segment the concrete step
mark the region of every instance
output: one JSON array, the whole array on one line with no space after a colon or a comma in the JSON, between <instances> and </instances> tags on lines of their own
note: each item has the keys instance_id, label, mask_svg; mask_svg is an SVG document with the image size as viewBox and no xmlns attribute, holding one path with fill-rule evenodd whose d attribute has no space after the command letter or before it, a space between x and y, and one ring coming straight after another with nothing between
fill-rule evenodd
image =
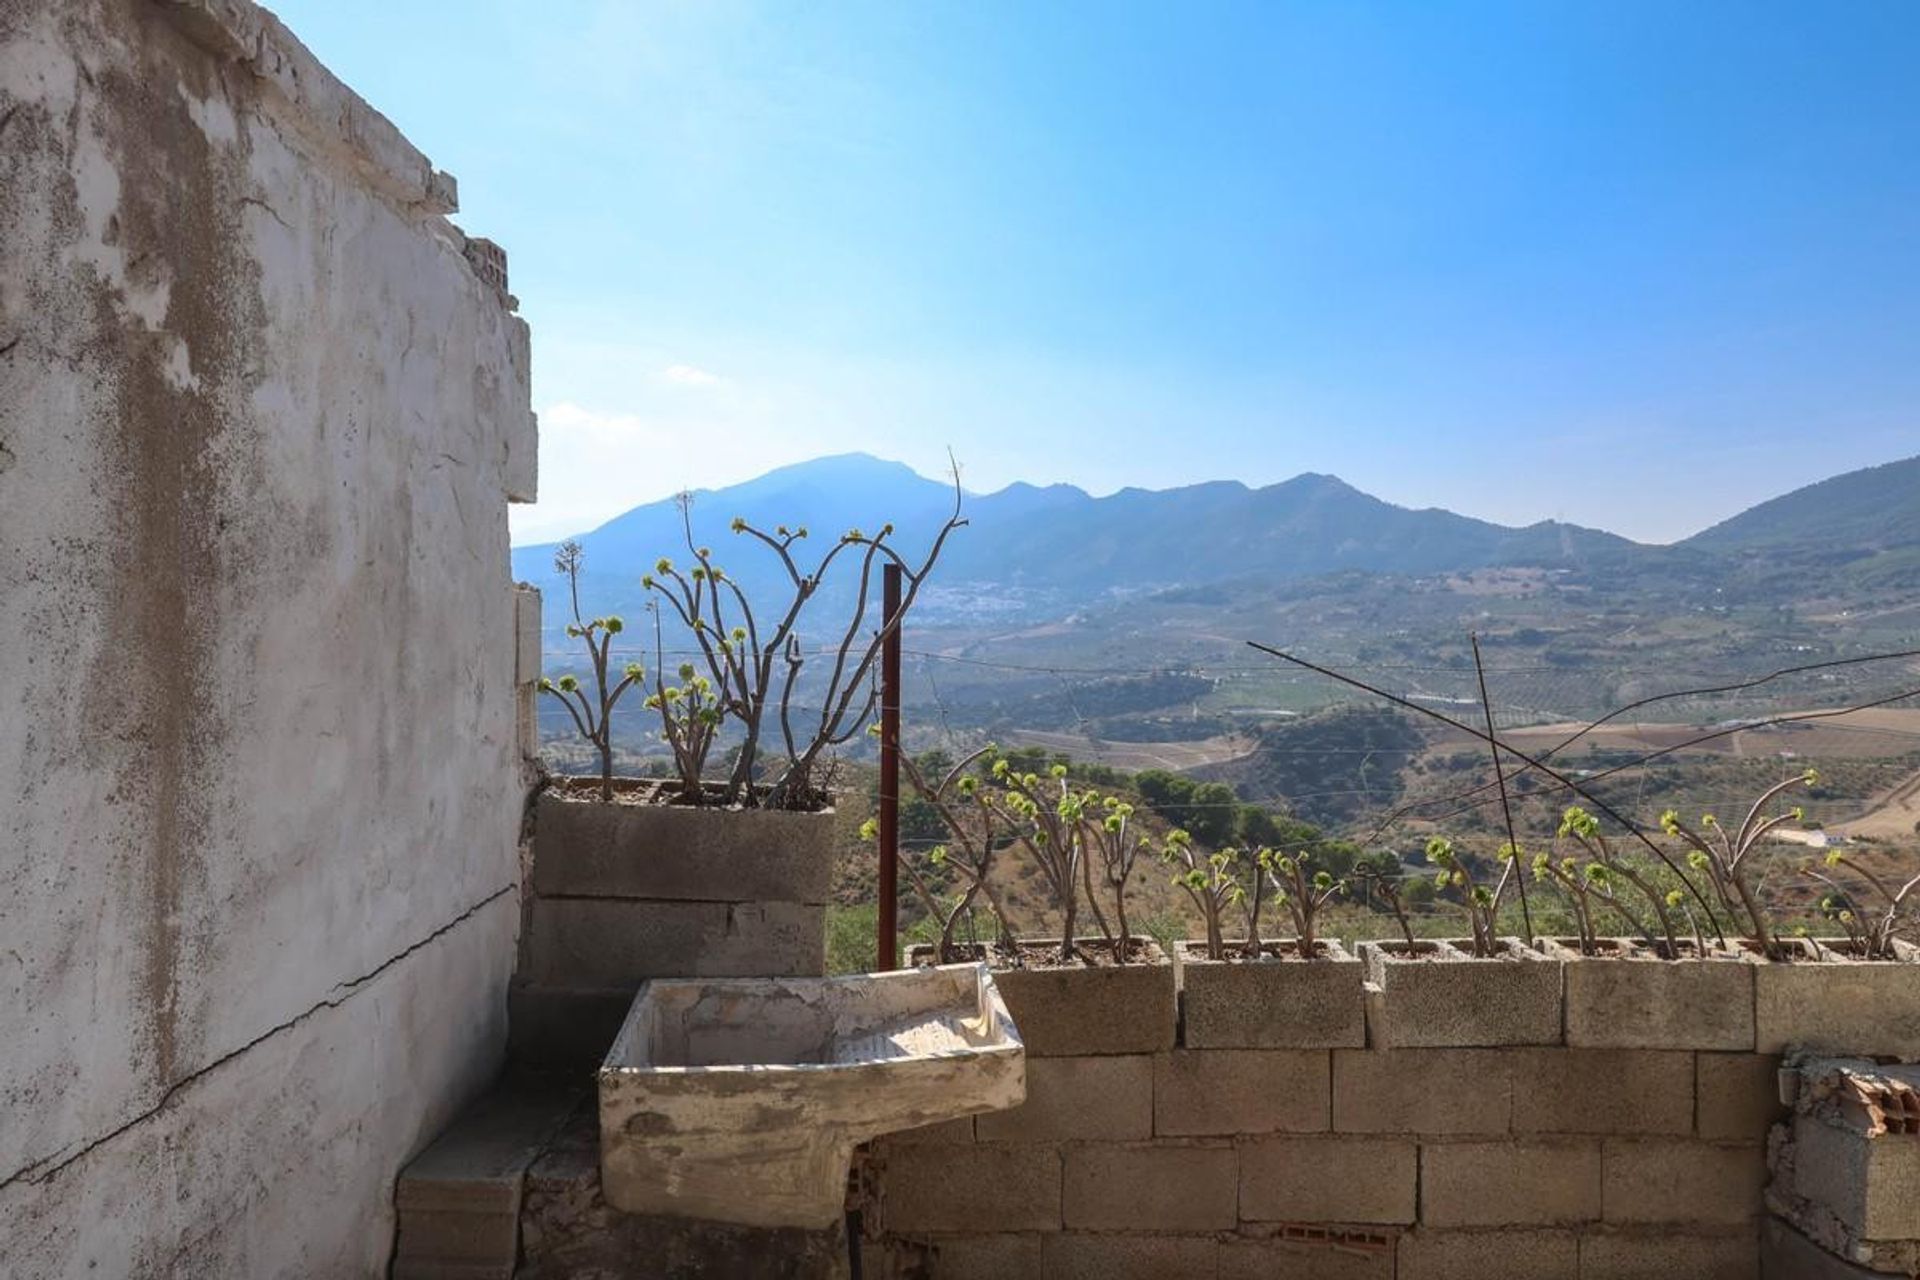
<instances>
[{"instance_id":1,"label":"concrete step","mask_svg":"<svg viewBox=\"0 0 1920 1280\"><path fill-rule=\"evenodd\" d=\"M583 1079L514 1074L504 1078L402 1170L396 1187L397 1239L391 1280L512 1280L519 1253L519 1223L525 1175L577 1108L588 1104L591 1096Z\"/></svg>"}]
</instances>

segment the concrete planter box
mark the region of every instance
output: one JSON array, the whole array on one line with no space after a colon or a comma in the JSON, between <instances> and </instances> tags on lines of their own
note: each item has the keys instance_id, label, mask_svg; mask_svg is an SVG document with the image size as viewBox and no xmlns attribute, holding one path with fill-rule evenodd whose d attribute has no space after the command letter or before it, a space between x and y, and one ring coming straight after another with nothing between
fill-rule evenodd
<instances>
[{"instance_id":1,"label":"concrete planter box","mask_svg":"<svg viewBox=\"0 0 1920 1280\"><path fill-rule=\"evenodd\" d=\"M547 788L536 800L532 886L538 896L697 901L826 903L830 889L836 824L834 811L796 812L632 802L659 795L659 784L648 780L618 779L619 799L610 804L599 801L595 790L569 786Z\"/></svg>"},{"instance_id":2,"label":"concrete planter box","mask_svg":"<svg viewBox=\"0 0 1920 1280\"><path fill-rule=\"evenodd\" d=\"M1175 970L1181 994L1183 1044L1189 1048L1363 1048L1366 1042L1363 964L1332 939L1318 942L1317 959L1301 959L1294 939L1269 943L1260 959L1210 960L1204 943L1188 941L1175 945Z\"/></svg>"},{"instance_id":3,"label":"concrete planter box","mask_svg":"<svg viewBox=\"0 0 1920 1280\"><path fill-rule=\"evenodd\" d=\"M1562 1037L1562 962L1527 948L1518 939L1501 939L1501 955L1483 959L1472 957L1466 944L1445 940L1416 942L1410 953L1404 942L1364 942L1359 945L1369 985L1368 1020L1370 1043L1375 1048L1467 1047L1559 1044Z\"/></svg>"},{"instance_id":4,"label":"concrete planter box","mask_svg":"<svg viewBox=\"0 0 1920 1280\"><path fill-rule=\"evenodd\" d=\"M991 957L994 980L1030 1057L1121 1055L1158 1052L1174 1048L1177 1026L1176 969L1159 946L1146 938L1134 940L1145 949L1145 958L1122 965L1092 965L1056 968L1008 966ZM926 965L935 963L934 947L917 945L909 951L909 964ZM1080 939L1077 945L1088 950L1105 950L1102 939ZM1021 949L1044 948L1050 944L1027 941Z\"/></svg>"},{"instance_id":5,"label":"concrete planter box","mask_svg":"<svg viewBox=\"0 0 1920 1280\"><path fill-rule=\"evenodd\" d=\"M1603 954L1583 955L1575 939L1542 939L1539 945L1542 953L1564 964L1566 1044L1573 1047L1752 1051L1755 1045L1754 967L1741 953L1710 947L1704 956L1693 955L1689 943L1680 959L1668 959L1633 939L1602 939Z\"/></svg>"},{"instance_id":6,"label":"concrete planter box","mask_svg":"<svg viewBox=\"0 0 1920 1280\"><path fill-rule=\"evenodd\" d=\"M1847 957L1844 939L1789 939L1789 960L1754 961L1756 1048L1763 1053L1779 1053L1790 1047L1804 1047L1838 1054L1920 1059L1920 966L1911 947L1899 950L1902 958L1888 961L1865 961Z\"/></svg>"}]
</instances>

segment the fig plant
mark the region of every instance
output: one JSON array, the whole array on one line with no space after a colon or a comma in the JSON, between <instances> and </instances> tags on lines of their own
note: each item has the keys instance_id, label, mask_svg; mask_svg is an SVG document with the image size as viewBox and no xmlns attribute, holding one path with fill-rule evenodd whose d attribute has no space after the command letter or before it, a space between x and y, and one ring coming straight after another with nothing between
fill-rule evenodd
<instances>
[{"instance_id":1,"label":"fig plant","mask_svg":"<svg viewBox=\"0 0 1920 1280\"><path fill-rule=\"evenodd\" d=\"M680 495L682 523L692 563L683 570L663 557L641 583L689 636L711 706L737 725L742 739L720 797L724 803L773 808L807 808L819 800L815 777L825 755L868 728L878 702L876 668L882 648L919 597L951 534L967 523L961 514L963 492L954 467L954 508L917 562L911 562L893 545L894 526L886 523L872 536L854 528L842 534L812 564L803 566L800 550L810 537L808 527L779 525L770 532L736 516L730 530L760 544L776 557L788 590L774 611L762 611L692 532L690 494ZM806 712L795 699L814 653L802 642L801 625L808 606L843 558L857 576L847 617L829 628L824 677L808 686L807 697L818 699L817 712ZM877 618L876 571L887 564L899 567L904 587L897 616ZM785 759L763 775L766 738L777 727ZM701 792L696 778L689 799Z\"/></svg>"},{"instance_id":2,"label":"fig plant","mask_svg":"<svg viewBox=\"0 0 1920 1280\"><path fill-rule=\"evenodd\" d=\"M1468 860L1459 853L1450 839L1436 835L1428 840L1425 849L1427 860L1441 869L1435 880L1436 889L1458 889L1469 928L1471 954L1478 958L1491 958L1501 951L1496 927L1500 905L1512 878L1520 851L1512 844L1504 845L1501 850L1502 873L1491 888L1475 875Z\"/></svg>"},{"instance_id":3,"label":"fig plant","mask_svg":"<svg viewBox=\"0 0 1920 1280\"><path fill-rule=\"evenodd\" d=\"M1318 954L1317 919L1322 908L1344 892L1346 885L1328 871L1311 867L1311 855L1305 851L1291 855L1264 848L1257 856L1257 867L1275 883L1275 900L1286 907L1294 925L1300 957L1313 960Z\"/></svg>"},{"instance_id":4,"label":"fig plant","mask_svg":"<svg viewBox=\"0 0 1920 1280\"><path fill-rule=\"evenodd\" d=\"M1840 926L1849 938L1851 952L1863 960L1892 960L1898 958L1895 940L1920 931L1920 921L1916 921L1908 904L1920 889L1920 874L1895 886L1839 849L1833 849L1824 857L1825 871L1812 867L1801 868L1804 873L1832 890L1818 904L1823 915ZM1858 883L1851 887L1843 885L1837 877L1846 873ZM1878 900L1871 908L1862 904L1862 898Z\"/></svg>"},{"instance_id":5,"label":"fig plant","mask_svg":"<svg viewBox=\"0 0 1920 1280\"><path fill-rule=\"evenodd\" d=\"M1801 807L1763 817L1767 805L1796 785L1815 786L1819 773L1811 769L1768 788L1756 799L1738 828L1729 831L1711 814L1703 815L1697 828L1683 821L1675 810L1667 810L1660 820L1665 833L1686 845L1688 865L1706 877L1731 921L1745 925L1756 948L1769 959L1785 959L1786 951L1771 923L1769 912L1758 895L1755 852L1764 836L1779 827L1804 817Z\"/></svg>"},{"instance_id":6,"label":"fig plant","mask_svg":"<svg viewBox=\"0 0 1920 1280\"><path fill-rule=\"evenodd\" d=\"M554 679L543 675L536 684L539 692L555 698L565 707L579 732L598 753L600 772L600 799L611 802L613 795L612 723L614 709L624 694L645 676L640 663L627 663L616 680L611 673L610 649L614 637L623 631L623 620L615 615L585 619L581 614L578 590L580 573L584 563L584 550L576 540L561 542L554 559L555 570L567 577L573 621L566 625L566 635L581 642L587 654L592 690L591 697L576 675L567 672Z\"/></svg>"}]
</instances>

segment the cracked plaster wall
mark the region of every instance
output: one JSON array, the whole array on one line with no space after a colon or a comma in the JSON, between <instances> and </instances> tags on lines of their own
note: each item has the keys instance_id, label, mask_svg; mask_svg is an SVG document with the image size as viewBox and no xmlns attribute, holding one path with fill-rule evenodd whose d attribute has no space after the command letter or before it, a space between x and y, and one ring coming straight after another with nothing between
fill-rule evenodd
<instances>
[{"instance_id":1,"label":"cracked plaster wall","mask_svg":"<svg viewBox=\"0 0 1920 1280\"><path fill-rule=\"evenodd\" d=\"M0 0L0 1275L382 1275L391 1237L391 1176L499 1063L518 914L516 845L523 798L505 504L534 496L526 327L468 263L447 178L248 0Z\"/></svg>"}]
</instances>

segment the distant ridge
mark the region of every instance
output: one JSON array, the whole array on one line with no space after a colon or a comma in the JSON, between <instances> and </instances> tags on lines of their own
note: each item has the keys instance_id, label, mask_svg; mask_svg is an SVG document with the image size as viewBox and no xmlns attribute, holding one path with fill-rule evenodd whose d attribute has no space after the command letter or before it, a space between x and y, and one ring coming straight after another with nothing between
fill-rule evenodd
<instances>
[{"instance_id":1,"label":"distant ridge","mask_svg":"<svg viewBox=\"0 0 1920 1280\"><path fill-rule=\"evenodd\" d=\"M1309 473L1257 489L1229 479L1154 491L1130 487L1100 498L1071 485L1014 484L991 494L966 496L967 528L953 540L941 574L942 583L993 583L1051 609L1177 586L1252 580L1280 581L1343 571L1423 576L1510 567L1629 573L1641 567L1707 566L1719 559L1747 573L1769 573L1778 565L1839 564L1883 578L1920 571L1920 457L1834 477L1770 500L1671 547L1648 546L1596 529L1550 520L1515 529L1436 508L1408 509L1370 496L1332 475ZM784 573L773 559L737 542L727 528L734 515L764 527L807 525L815 555L843 531L893 521L905 551L921 548L951 508L952 488L898 463L853 452L786 466L739 485L694 494L694 536L750 589L778 588ZM612 607L632 609L640 578L660 556L685 560L686 542L677 505L670 499L638 506L579 538L588 551L588 574ZM552 585L552 544L515 549L513 571L523 580Z\"/></svg>"}]
</instances>

